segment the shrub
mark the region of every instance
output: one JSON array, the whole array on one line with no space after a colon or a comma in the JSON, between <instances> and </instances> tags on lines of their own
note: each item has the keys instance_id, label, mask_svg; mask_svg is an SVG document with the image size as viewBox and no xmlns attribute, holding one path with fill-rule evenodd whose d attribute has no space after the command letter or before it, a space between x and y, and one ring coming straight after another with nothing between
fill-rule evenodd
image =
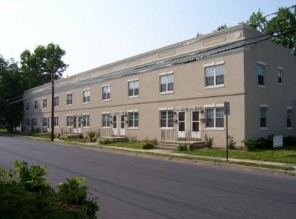
<instances>
[{"instance_id":1,"label":"shrub","mask_svg":"<svg viewBox=\"0 0 296 219\"><path fill-rule=\"evenodd\" d=\"M94 138L96 134L95 131L88 131L87 133L88 137L90 140Z\"/></svg>"},{"instance_id":2,"label":"shrub","mask_svg":"<svg viewBox=\"0 0 296 219\"><path fill-rule=\"evenodd\" d=\"M111 139L103 139L105 140L100 140L99 143L105 145L114 143L118 142L114 139L110 140Z\"/></svg>"},{"instance_id":3,"label":"shrub","mask_svg":"<svg viewBox=\"0 0 296 219\"><path fill-rule=\"evenodd\" d=\"M233 136L228 135L228 148L231 149L235 149L236 142L233 140Z\"/></svg>"},{"instance_id":4,"label":"shrub","mask_svg":"<svg viewBox=\"0 0 296 219\"><path fill-rule=\"evenodd\" d=\"M151 142L146 142L142 147L142 149L154 149L155 147L155 145Z\"/></svg>"},{"instance_id":5,"label":"shrub","mask_svg":"<svg viewBox=\"0 0 296 219\"><path fill-rule=\"evenodd\" d=\"M188 148L190 149L188 150L195 150L196 149L194 145L195 144L189 144Z\"/></svg>"},{"instance_id":6,"label":"shrub","mask_svg":"<svg viewBox=\"0 0 296 219\"><path fill-rule=\"evenodd\" d=\"M25 218L29 219L38 218L48 219L53 218L59 218L72 219L77 218L92 219L96 219L96 212L100 209L95 198L89 197L88 188L81 184L86 180L83 178L75 177L71 179L67 179L66 183L61 183L56 189L52 188L49 183L44 177L47 173L43 167L37 166L33 166L29 167L27 163L23 161L21 162L15 161L15 170L6 171L0 167L0 199L1 219L8 219L12 218L17 219Z\"/></svg>"},{"instance_id":7,"label":"shrub","mask_svg":"<svg viewBox=\"0 0 296 219\"><path fill-rule=\"evenodd\" d=\"M244 145L248 152L249 151L254 150L256 147L256 141L255 141L252 139L246 139L241 141L243 142L241 143L244 143Z\"/></svg>"},{"instance_id":8,"label":"shrub","mask_svg":"<svg viewBox=\"0 0 296 219\"><path fill-rule=\"evenodd\" d=\"M207 136L209 135L205 135L204 140L205 138L205 146L208 148L212 148L213 144L213 137L211 138Z\"/></svg>"},{"instance_id":9,"label":"shrub","mask_svg":"<svg viewBox=\"0 0 296 219\"><path fill-rule=\"evenodd\" d=\"M292 146L296 145L296 138L292 136L285 136L283 139L284 146Z\"/></svg>"},{"instance_id":10,"label":"shrub","mask_svg":"<svg viewBox=\"0 0 296 219\"><path fill-rule=\"evenodd\" d=\"M179 145L178 147L178 151L187 151L188 149L187 145L185 144L183 145Z\"/></svg>"}]
</instances>

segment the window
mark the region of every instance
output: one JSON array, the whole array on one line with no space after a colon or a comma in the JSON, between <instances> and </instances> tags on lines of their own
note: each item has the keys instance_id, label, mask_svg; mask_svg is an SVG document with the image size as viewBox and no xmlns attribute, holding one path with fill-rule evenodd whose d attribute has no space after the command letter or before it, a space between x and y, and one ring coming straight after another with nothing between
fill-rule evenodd
<instances>
[{"instance_id":1,"label":"window","mask_svg":"<svg viewBox=\"0 0 296 219\"><path fill-rule=\"evenodd\" d=\"M43 117L43 127L47 127L48 123L47 125L48 122L48 118L47 117Z\"/></svg>"},{"instance_id":2,"label":"window","mask_svg":"<svg viewBox=\"0 0 296 219\"><path fill-rule=\"evenodd\" d=\"M111 89L110 85L106 85L102 87L102 100L110 100L111 93Z\"/></svg>"},{"instance_id":3,"label":"window","mask_svg":"<svg viewBox=\"0 0 296 219\"><path fill-rule=\"evenodd\" d=\"M260 128L267 128L267 109L269 108L265 107L260 107Z\"/></svg>"},{"instance_id":4,"label":"window","mask_svg":"<svg viewBox=\"0 0 296 219\"><path fill-rule=\"evenodd\" d=\"M72 103L72 94L67 94L67 105L71 105Z\"/></svg>"},{"instance_id":5,"label":"window","mask_svg":"<svg viewBox=\"0 0 296 219\"><path fill-rule=\"evenodd\" d=\"M205 85L206 87L213 86L223 85L224 83L224 64L222 65L218 65L206 67L205 70L206 77L205 81Z\"/></svg>"},{"instance_id":6,"label":"window","mask_svg":"<svg viewBox=\"0 0 296 219\"><path fill-rule=\"evenodd\" d=\"M27 101L26 106L26 110L29 110L30 106L29 108L30 105Z\"/></svg>"},{"instance_id":7,"label":"window","mask_svg":"<svg viewBox=\"0 0 296 219\"><path fill-rule=\"evenodd\" d=\"M84 90L83 93L83 103L87 103L90 102L90 90Z\"/></svg>"},{"instance_id":8,"label":"window","mask_svg":"<svg viewBox=\"0 0 296 219\"><path fill-rule=\"evenodd\" d=\"M59 96L55 96L57 97L54 97L54 105L55 107L59 106Z\"/></svg>"},{"instance_id":9,"label":"window","mask_svg":"<svg viewBox=\"0 0 296 219\"><path fill-rule=\"evenodd\" d=\"M38 109L38 101L34 101L34 109Z\"/></svg>"},{"instance_id":10,"label":"window","mask_svg":"<svg viewBox=\"0 0 296 219\"><path fill-rule=\"evenodd\" d=\"M160 111L160 127L163 128L169 128L173 127L173 112L172 110L169 110L165 111Z\"/></svg>"},{"instance_id":11,"label":"window","mask_svg":"<svg viewBox=\"0 0 296 219\"><path fill-rule=\"evenodd\" d=\"M139 82L137 79L136 81L132 81L128 82L128 96L131 97L138 96L139 94Z\"/></svg>"},{"instance_id":12,"label":"window","mask_svg":"<svg viewBox=\"0 0 296 219\"><path fill-rule=\"evenodd\" d=\"M59 125L59 118L60 117L56 116L54 118L54 127L58 127Z\"/></svg>"},{"instance_id":13,"label":"window","mask_svg":"<svg viewBox=\"0 0 296 219\"><path fill-rule=\"evenodd\" d=\"M137 112L129 112L128 115L128 126L131 128L137 128L139 125L139 113Z\"/></svg>"},{"instance_id":14,"label":"window","mask_svg":"<svg viewBox=\"0 0 296 219\"><path fill-rule=\"evenodd\" d=\"M286 127L288 128L292 128L292 109L287 109L286 114Z\"/></svg>"},{"instance_id":15,"label":"window","mask_svg":"<svg viewBox=\"0 0 296 219\"><path fill-rule=\"evenodd\" d=\"M265 78L264 80L265 74L265 64L262 64L258 63L257 69L258 81L258 85L263 86L265 86Z\"/></svg>"},{"instance_id":16,"label":"window","mask_svg":"<svg viewBox=\"0 0 296 219\"><path fill-rule=\"evenodd\" d=\"M109 129L110 125L110 115L108 114L102 114L102 127L108 127Z\"/></svg>"},{"instance_id":17,"label":"window","mask_svg":"<svg viewBox=\"0 0 296 219\"><path fill-rule=\"evenodd\" d=\"M283 84L283 69L279 68L278 69L278 84Z\"/></svg>"},{"instance_id":18,"label":"window","mask_svg":"<svg viewBox=\"0 0 296 219\"><path fill-rule=\"evenodd\" d=\"M207 108L206 111L206 127L209 128L223 128L224 126L224 108L222 107L218 107L216 108Z\"/></svg>"},{"instance_id":19,"label":"window","mask_svg":"<svg viewBox=\"0 0 296 219\"><path fill-rule=\"evenodd\" d=\"M161 75L160 78L160 93L171 92L173 92L174 88L174 74L168 74L164 75Z\"/></svg>"},{"instance_id":20,"label":"window","mask_svg":"<svg viewBox=\"0 0 296 219\"><path fill-rule=\"evenodd\" d=\"M71 127L72 125L72 116L66 116L66 125L67 127Z\"/></svg>"},{"instance_id":21,"label":"window","mask_svg":"<svg viewBox=\"0 0 296 219\"><path fill-rule=\"evenodd\" d=\"M35 127L37 126L37 118L32 118L32 126Z\"/></svg>"},{"instance_id":22,"label":"window","mask_svg":"<svg viewBox=\"0 0 296 219\"><path fill-rule=\"evenodd\" d=\"M47 108L47 99L43 99L43 108Z\"/></svg>"},{"instance_id":23,"label":"window","mask_svg":"<svg viewBox=\"0 0 296 219\"><path fill-rule=\"evenodd\" d=\"M83 127L89 127L90 125L90 115L86 114L88 115L83 115Z\"/></svg>"},{"instance_id":24,"label":"window","mask_svg":"<svg viewBox=\"0 0 296 219\"><path fill-rule=\"evenodd\" d=\"M28 128L30 125L30 119L27 118L25 122L25 124Z\"/></svg>"}]
</instances>

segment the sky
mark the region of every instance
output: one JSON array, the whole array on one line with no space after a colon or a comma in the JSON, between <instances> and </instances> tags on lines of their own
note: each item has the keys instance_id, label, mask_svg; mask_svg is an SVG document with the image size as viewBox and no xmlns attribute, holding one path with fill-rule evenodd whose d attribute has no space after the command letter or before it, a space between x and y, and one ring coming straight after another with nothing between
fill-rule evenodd
<instances>
[{"instance_id":1,"label":"sky","mask_svg":"<svg viewBox=\"0 0 296 219\"><path fill-rule=\"evenodd\" d=\"M62 60L70 66L63 75L64 77L76 74L104 65L176 43L195 37L197 33L206 34L212 32L222 25L233 26L247 21L252 13L260 10L266 15L276 12L279 7L289 7L296 4L295 0L0 0L0 21L1 25L0 40L0 54L6 59L14 58L18 62L21 53L26 50L33 52L38 45L46 46L50 43L58 44L66 53Z\"/></svg>"}]
</instances>

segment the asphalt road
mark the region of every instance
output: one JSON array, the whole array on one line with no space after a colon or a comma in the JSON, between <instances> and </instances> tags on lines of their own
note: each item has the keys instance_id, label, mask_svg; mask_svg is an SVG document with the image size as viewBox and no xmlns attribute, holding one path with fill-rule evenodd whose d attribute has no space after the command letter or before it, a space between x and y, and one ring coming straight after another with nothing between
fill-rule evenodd
<instances>
[{"instance_id":1,"label":"asphalt road","mask_svg":"<svg viewBox=\"0 0 296 219\"><path fill-rule=\"evenodd\" d=\"M80 148L60 144L13 137L6 137L0 136L0 166L11 169L13 160L26 160L29 164L40 165L46 165L50 173L48 178L54 185L74 176L83 176L87 178L86 184L90 189L92 195L98 198L100 209L98 217L102 219L197 219L239 219L245 218L260 219L296 219L296 177L262 171L239 168L233 166L205 163L183 162L128 153Z\"/></svg>"}]
</instances>

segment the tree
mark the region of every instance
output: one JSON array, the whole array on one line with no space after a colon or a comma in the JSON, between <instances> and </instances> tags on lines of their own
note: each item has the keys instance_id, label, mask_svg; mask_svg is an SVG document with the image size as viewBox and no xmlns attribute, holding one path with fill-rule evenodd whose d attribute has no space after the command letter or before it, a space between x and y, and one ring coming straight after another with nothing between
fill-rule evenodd
<instances>
[{"instance_id":1,"label":"tree","mask_svg":"<svg viewBox=\"0 0 296 219\"><path fill-rule=\"evenodd\" d=\"M52 72L54 72L54 81L62 77L62 73L67 69L68 65L63 62L62 57L67 53L61 49L59 45L57 45L50 43L46 47L39 45L32 54L29 50L25 50L21 55L21 69L26 86L26 89L32 88L46 83L50 82L52 78Z\"/></svg>"},{"instance_id":2,"label":"tree","mask_svg":"<svg viewBox=\"0 0 296 219\"><path fill-rule=\"evenodd\" d=\"M0 88L1 95L0 100L0 118L10 132L15 131L17 127L19 127L22 120L23 110L23 105L21 101L11 104L14 101L21 98L23 91L23 84L21 81L21 75L18 63L13 60L14 59L6 60L0 55L0 75L1 79Z\"/></svg>"},{"instance_id":3,"label":"tree","mask_svg":"<svg viewBox=\"0 0 296 219\"><path fill-rule=\"evenodd\" d=\"M228 28L226 24L222 25L217 28L217 31L221 30L226 29Z\"/></svg>"},{"instance_id":4,"label":"tree","mask_svg":"<svg viewBox=\"0 0 296 219\"><path fill-rule=\"evenodd\" d=\"M45 219L59 218L68 219L96 219L96 213L99 209L96 199L92 197L89 197L88 188L81 184L86 180L83 178L75 177L71 179L67 179L65 183L60 183L56 189L52 188L49 182L43 177L48 173L42 166L33 166L29 167L28 163L16 161L15 164L15 170L6 171L0 167L0 214L2 219L11 219L9 218L19 219L23 218L30 219L36 219L34 218Z\"/></svg>"},{"instance_id":5,"label":"tree","mask_svg":"<svg viewBox=\"0 0 296 219\"><path fill-rule=\"evenodd\" d=\"M278 11L277 15L272 18L273 19L267 20L265 15L264 17L262 13L260 10L256 13L252 13L252 14L247 22L247 24L248 24L259 31L265 33L270 33L272 37L272 41L277 44L287 47L293 50L293 54L296 55L296 50L295 52L296 44L296 16L291 12L289 8L280 7Z\"/></svg>"}]
</instances>

